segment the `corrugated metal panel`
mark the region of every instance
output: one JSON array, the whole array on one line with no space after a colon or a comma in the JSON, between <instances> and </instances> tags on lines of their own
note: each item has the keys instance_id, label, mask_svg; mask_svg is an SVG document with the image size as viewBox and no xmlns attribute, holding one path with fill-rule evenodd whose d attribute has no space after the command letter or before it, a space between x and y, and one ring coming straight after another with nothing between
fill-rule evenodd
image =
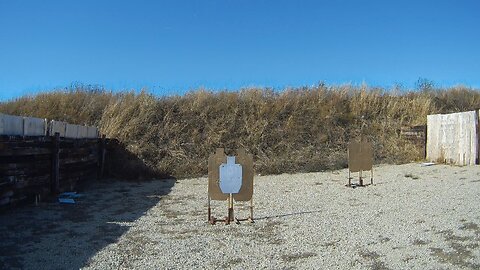
<instances>
[{"instance_id":1,"label":"corrugated metal panel","mask_svg":"<svg viewBox=\"0 0 480 270\"><path fill-rule=\"evenodd\" d=\"M47 125L47 120L40 118L16 116L3 114L0 113L0 135L17 136L46 136L47 134L51 136L58 132L60 137L73 138L98 138L98 128L90 126L85 126L69 124L64 122L52 120Z\"/></svg>"},{"instance_id":2,"label":"corrugated metal panel","mask_svg":"<svg viewBox=\"0 0 480 270\"><path fill-rule=\"evenodd\" d=\"M66 126L65 137L68 138L78 138L78 131L80 126L79 125L67 124Z\"/></svg>"},{"instance_id":3,"label":"corrugated metal panel","mask_svg":"<svg viewBox=\"0 0 480 270\"><path fill-rule=\"evenodd\" d=\"M58 132L60 135L60 137L65 137L66 131L66 127L67 123L59 121L52 120L49 125L49 135L52 136L56 133Z\"/></svg>"},{"instance_id":4,"label":"corrugated metal panel","mask_svg":"<svg viewBox=\"0 0 480 270\"><path fill-rule=\"evenodd\" d=\"M459 113L430 115L427 116L427 159L430 161L443 162L458 165L473 165L476 163L478 150L477 127L478 113L473 111Z\"/></svg>"},{"instance_id":5,"label":"corrugated metal panel","mask_svg":"<svg viewBox=\"0 0 480 270\"><path fill-rule=\"evenodd\" d=\"M90 126L88 127L87 138L98 138L98 133L99 133L97 128L95 127Z\"/></svg>"},{"instance_id":6,"label":"corrugated metal panel","mask_svg":"<svg viewBox=\"0 0 480 270\"><path fill-rule=\"evenodd\" d=\"M24 117L24 130L23 135L26 136L45 136L46 134L47 128L46 130L47 124L46 119L29 117Z\"/></svg>"},{"instance_id":7,"label":"corrugated metal panel","mask_svg":"<svg viewBox=\"0 0 480 270\"><path fill-rule=\"evenodd\" d=\"M88 127L86 126L77 126L78 130L77 137L75 138L88 138Z\"/></svg>"},{"instance_id":8,"label":"corrugated metal panel","mask_svg":"<svg viewBox=\"0 0 480 270\"><path fill-rule=\"evenodd\" d=\"M23 136L23 131L24 127L23 122L23 117L19 116L15 116L3 114L0 114L0 135L6 135L15 136L13 135Z\"/></svg>"}]
</instances>

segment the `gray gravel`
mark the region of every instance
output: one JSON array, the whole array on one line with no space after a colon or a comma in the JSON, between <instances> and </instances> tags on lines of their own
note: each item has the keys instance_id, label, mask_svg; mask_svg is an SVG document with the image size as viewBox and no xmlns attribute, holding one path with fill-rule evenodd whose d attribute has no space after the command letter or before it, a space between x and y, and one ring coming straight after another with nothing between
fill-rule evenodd
<instances>
[{"instance_id":1,"label":"gray gravel","mask_svg":"<svg viewBox=\"0 0 480 270\"><path fill-rule=\"evenodd\" d=\"M297 268L302 269L480 269L480 167L454 167L442 165L423 167L417 163L396 166L382 165L375 168L375 185L366 187L345 188L347 170L329 172L255 177L254 198L256 222L226 225L219 223L212 226L206 222L206 199L207 179L203 178L137 183L119 182L99 183L84 191L85 197L77 204L68 206L48 203L1 214L0 235L3 241L0 245L0 268L54 269L58 268L113 269L196 269L207 268L250 269L254 268L275 269ZM214 216L226 216L226 202L213 202ZM248 204L238 203L234 213L240 217L248 217Z\"/></svg>"}]
</instances>

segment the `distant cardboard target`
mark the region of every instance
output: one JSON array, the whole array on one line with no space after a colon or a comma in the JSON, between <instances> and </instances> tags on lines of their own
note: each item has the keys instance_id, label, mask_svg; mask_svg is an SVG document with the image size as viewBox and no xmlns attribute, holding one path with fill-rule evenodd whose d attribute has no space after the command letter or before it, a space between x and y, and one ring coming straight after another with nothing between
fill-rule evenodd
<instances>
[{"instance_id":1,"label":"distant cardboard target","mask_svg":"<svg viewBox=\"0 0 480 270\"><path fill-rule=\"evenodd\" d=\"M349 175L348 179L349 181L348 186L352 186L351 180L352 178L350 173L354 173L359 172L359 181L360 186L363 186L363 174L362 176L363 171L371 171L371 184L373 184L373 148L371 142L362 141L358 142L353 142L349 143L348 148L348 159Z\"/></svg>"},{"instance_id":2,"label":"distant cardboard target","mask_svg":"<svg viewBox=\"0 0 480 270\"><path fill-rule=\"evenodd\" d=\"M373 162L373 151L372 144L364 141L365 142L354 142L350 143L348 148L349 168L350 172L355 172L372 170Z\"/></svg>"}]
</instances>

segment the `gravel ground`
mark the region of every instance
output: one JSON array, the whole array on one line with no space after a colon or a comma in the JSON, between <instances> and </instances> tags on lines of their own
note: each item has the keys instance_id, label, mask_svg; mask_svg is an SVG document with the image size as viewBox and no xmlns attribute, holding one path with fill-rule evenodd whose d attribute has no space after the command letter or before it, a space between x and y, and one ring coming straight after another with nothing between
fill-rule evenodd
<instances>
[{"instance_id":1,"label":"gravel ground","mask_svg":"<svg viewBox=\"0 0 480 270\"><path fill-rule=\"evenodd\" d=\"M206 213L207 178L203 178L135 183L119 181L96 183L84 191L84 195L76 205L62 205L54 203L44 203L36 207L26 207L0 214L0 268L49 269L197 269L208 268L251 269L255 268L280 269L480 269L480 167L456 167L441 165L423 167L418 164L384 165L375 167L375 184L367 187L345 188L347 170L329 172L255 177L255 223L208 225ZM213 202L213 215L222 217L226 215L226 202ZM248 204L238 203L234 212L239 217L248 217Z\"/></svg>"}]
</instances>

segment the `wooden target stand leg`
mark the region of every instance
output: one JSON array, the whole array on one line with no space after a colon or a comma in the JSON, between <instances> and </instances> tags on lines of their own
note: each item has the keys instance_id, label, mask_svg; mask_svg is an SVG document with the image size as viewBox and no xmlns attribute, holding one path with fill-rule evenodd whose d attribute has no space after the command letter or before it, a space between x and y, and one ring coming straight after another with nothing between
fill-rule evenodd
<instances>
[{"instance_id":1,"label":"wooden target stand leg","mask_svg":"<svg viewBox=\"0 0 480 270\"><path fill-rule=\"evenodd\" d=\"M249 221L250 223L254 223L253 210L253 197L250 201L250 203L249 210L250 214L248 218L238 219L240 218L235 218L234 213L234 202L233 195L229 193L229 198L227 199L228 203L228 216L223 219L218 219L211 215L211 200L209 195L208 200L208 221L211 225L215 225L217 221L225 222L226 226L230 224L230 222L235 221L236 224L240 224L240 221Z\"/></svg>"},{"instance_id":2,"label":"wooden target stand leg","mask_svg":"<svg viewBox=\"0 0 480 270\"><path fill-rule=\"evenodd\" d=\"M366 186L369 184L364 185L364 181L363 172L362 169L359 173L359 178L360 186ZM370 171L370 185L373 185L373 167Z\"/></svg>"},{"instance_id":3,"label":"wooden target stand leg","mask_svg":"<svg viewBox=\"0 0 480 270\"><path fill-rule=\"evenodd\" d=\"M249 221L250 223L254 223L253 212L253 198L251 198L250 203L250 214Z\"/></svg>"},{"instance_id":4,"label":"wooden target stand leg","mask_svg":"<svg viewBox=\"0 0 480 270\"><path fill-rule=\"evenodd\" d=\"M234 216L233 201L233 197L231 193L229 194L228 203L228 215L225 220L225 222L227 225L231 223L230 222L234 220Z\"/></svg>"},{"instance_id":5,"label":"wooden target stand leg","mask_svg":"<svg viewBox=\"0 0 480 270\"><path fill-rule=\"evenodd\" d=\"M360 186L364 186L363 183L362 170L360 170L359 173L359 184Z\"/></svg>"},{"instance_id":6,"label":"wooden target stand leg","mask_svg":"<svg viewBox=\"0 0 480 270\"><path fill-rule=\"evenodd\" d=\"M236 223L239 224L241 220L242 221L248 221L250 223L254 223L253 210L253 198L251 198L250 203L249 210L250 214L249 217L240 219L239 218L235 218Z\"/></svg>"},{"instance_id":7,"label":"wooden target stand leg","mask_svg":"<svg viewBox=\"0 0 480 270\"><path fill-rule=\"evenodd\" d=\"M225 222L226 225L230 224L230 222L234 220L233 200L233 198L232 194L229 194L229 196L227 200L228 202L228 212L227 217L226 217L223 219L218 219L211 215L211 200L209 195L208 197L208 222L212 225L216 224L217 221Z\"/></svg>"},{"instance_id":8,"label":"wooden target stand leg","mask_svg":"<svg viewBox=\"0 0 480 270\"><path fill-rule=\"evenodd\" d=\"M211 210L211 199L209 195L208 198L208 221L211 225L215 225L217 221L226 222L224 223L229 224L229 218L227 217L224 219L218 219L213 216L212 217ZM228 199L229 203L229 207L230 205L230 199ZM229 214L230 216L230 211ZM230 210L230 207L229 208ZM233 214L233 211L232 212Z\"/></svg>"},{"instance_id":9,"label":"wooden target stand leg","mask_svg":"<svg viewBox=\"0 0 480 270\"><path fill-rule=\"evenodd\" d=\"M364 185L364 181L363 172L361 169L359 172L359 186L363 187L368 185L369 184ZM348 183L346 186L350 187L354 186L352 184L352 181L353 177L351 177L351 173L349 169L348 174ZM370 172L370 185L373 185L374 183L373 178L374 180L374 176L373 169L371 169Z\"/></svg>"},{"instance_id":10,"label":"wooden target stand leg","mask_svg":"<svg viewBox=\"0 0 480 270\"><path fill-rule=\"evenodd\" d=\"M358 186L364 187L368 185L364 185L364 181L363 170L360 170L359 173L359 182ZM351 173L349 169L348 174L348 184L345 186L351 187L355 187L353 183L352 185L352 179L355 178L351 176ZM370 170L371 177L370 178L370 185L373 185L373 170L374 169Z\"/></svg>"},{"instance_id":11,"label":"wooden target stand leg","mask_svg":"<svg viewBox=\"0 0 480 270\"><path fill-rule=\"evenodd\" d=\"M209 195L208 198L208 222L213 225L214 223L215 225L215 219L211 214L211 200Z\"/></svg>"},{"instance_id":12,"label":"wooden target stand leg","mask_svg":"<svg viewBox=\"0 0 480 270\"><path fill-rule=\"evenodd\" d=\"M348 171L348 186L351 187L352 185L351 181L352 179L350 169Z\"/></svg>"}]
</instances>

